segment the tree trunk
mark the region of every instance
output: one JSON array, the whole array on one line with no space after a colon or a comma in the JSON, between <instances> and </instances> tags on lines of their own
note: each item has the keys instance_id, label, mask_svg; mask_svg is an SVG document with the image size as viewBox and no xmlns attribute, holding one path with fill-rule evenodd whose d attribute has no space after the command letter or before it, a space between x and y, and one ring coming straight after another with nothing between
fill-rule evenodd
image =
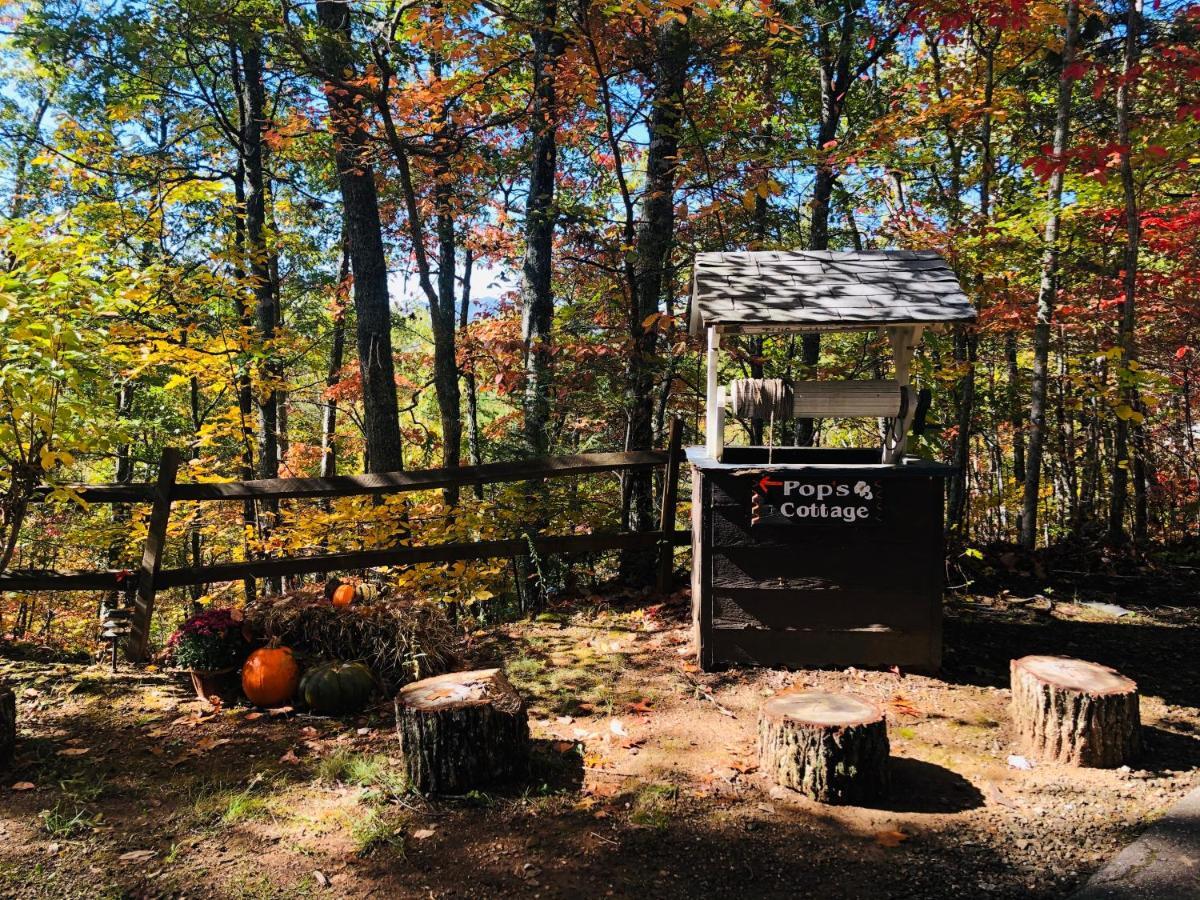
<instances>
[{"instance_id":1,"label":"tree trunk","mask_svg":"<svg viewBox=\"0 0 1200 900\"><path fill-rule=\"evenodd\" d=\"M625 445L627 450L651 450L654 438L654 399L657 323L645 324L658 313L674 237L674 205L679 158L679 138L684 90L691 47L689 26L672 19L657 29L653 98L649 116L645 187L641 203L641 220L636 239L636 281L630 296L630 354L627 370L628 428ZM629 516L627 524L631 531L646 531L656 528L653 504L652 475L648 472L635 472L628 475ZM636 583L649 583L655 572L655 550L623 552L620 565L622 579Z\"/></svg>"},{"instance_id":2,"label":"tree trunk","mask_svg":"<svg viewBox=\"0 0 1200 900\"><path fill-rule=\"evenodd\" d=\"M273 281L266 223L267 178L265 168L265 144L262 136L266 126L265 94L260 37L252 34L244 39L242 50L242 84L244 97L238 109L244 111L240 147L245 174L245 234L251 284L255 299L255 320L264 360L261 383L265 387L259 399L258 460L258 478L276 478L279 474L279 451L278 386L283 376L273 346L278 318L277 295ZM278 502L264 499L260 507L259 524L264 535L273 529L278 512ZM268 592L279 593L280 579L268 579Z\"/></svg>"},{"instance_id":3,"label":"tree trunk","mask_svg":"<svg viewBox=\"0 0 1200 900\"><path fill-rule=\"evenodd\" d=\"M817 801L825 803L857 803L879 799L887 793L889 744L883 711L875 704L847 694L808 691L778 695L764 704L759 719L759 766L763 774L785 787L794 789Z\"/></svg>"},{"instance_id":4,"label":"tree trunk","mask_svg":"<svg viewBox=\"0 0 1200 900\"><path fill-rule=\"evenodd\" d=\"M442 466L448 468L457 467L460 463L462 428L458 365L456 359L455 270L457 256L455 226L452 210L451 186L440 177L435 190L437 202L437 228L439 247L439 263L436 304L431 305L431 318L434 343L434 381L440 416L443 443ZM442 492L447 505L456 505L460 495L457 487L448 487Z\"/></svg>"},{"instance_id":5,"label":"tree trunk","mask_svg":"<svg viewBox=\"0 0 1200 900\"><path fill-rule=\"evenodd\" d=\"M810 212L809 249L821 251L829 249L829 223L830 203L837 178L830 157L840 123L846 93L850 88L850 67L856 16L852 10L841 9L838 20L826 19L819 23L817 53L819 65L820 95L818 114L817 143L818 160L816 168ZM802 338L802 378L814 377L820 355L820 334L804 334ZM815 438L815 420L802 416L795 421L795 443L800 446L812 446ZM838 39L836 49L832 41L836 26Z\"/></svg>"},{"instance_id":6,"label":"tree trunk","mask_svg":"<svg viewBox=\"0 0 1200 900\"><path fill-rule=\"evenodd\" d=\"M326 378L326 389L327 393L340 384L341 370L344 364L345 330L345 306L349 289L349 256L343 242L342 257L335 294L331 325L332 329L330 352ZM336 438L337 398L326 395L322 411L321 454L320 474L324 479L337 474L337 442Z\"/></svg>"},{"instance_id":7,"label":"tree trunk","mask_svg":"<svg viewBox=\"0 0 1200 900\"><path fill-rule=\"evenodd\" d=\"M1053 148L1056 165L1050 179L1047 200L1049 211L1043 238L1044 246L1041 281L1038 294L1030 409L1027 468L1023 496L1020 542L1024 548L1033 549L1037 539L1037 516L1040 496L1042 460L1045 441L1048 368L1050 336L1059 276L1059 254L1058 237L1064 176L1062 167L1069 137L1074 64L1079 18L1078 0L1068 0L1066 30L1058 92Z\"/></svg>"},{"instance_id":8,"label":"tree trunk","mask_svg":"<svg viewBox=\"0 0 1200 900\"><path fill-rule=\"evenodd\" d=\"M266 224L266 201L265 146L261 135L266 127L265 98L260 40L257 36L245 38L242 49L242 68L245 117L242 123L241 143L247 190L245 200L245 221L250 280L255 299L255 319L267 362L264 368L265 387L259 401L258 474L261 478L278 478L278 367L271 344L274 339L278 314L275 291L272 279Z\"/></svg>"},{"instance_id":9,"label":"tree trunk","mask_svg":"<svg viewBox=\"0 0 1200 900\"><path fill-rule=\"evenodd\" d=\"M11 762L14 754L16 739L16 701L14 692L7 686L0 684L0 771L5 770Z\"/></svg>"},{"instance_id":10,"label":"tree trunk","mask_svg":"<svg viewBox=\"0 0 1200 900\"><path fill-rule=\"evenodd\" d=\"M1027 656L1011 662L1012 713L1021 749L1037 759L1065 765L1108 768L1120 766L1136 758L1141 749L1139 699L1136 683L1106 666L1067 657Z\"/></svg>"},{"instance_id":11,"label":"tree trunk","mask_svg":"<svg viewBox=\"0 0 1200 900\"><path fill-rule=\"evenodd\" d=\"M1126 538L1124 521L1130 468L1134 466L1135 508L1134 544L1143 545L1146 539L1146 498L1142 456L1138 452L1136 462L1130 460L1129 450L1131 426L1138 429L1132 418L1141 414L1139 391L1135 380L1138 357L1136 341L1136 297L1140 236L1140 219L1130 146L1131 140L1132 91L1140 56L1139 34L1141 15L1141 0L1128 0L1123 58L1122 77L1118 85L1116 104L1118 127L1118 144L1126 149L1121 154L1120 172L1124 198L1125 242L1123 257L1123 291L1118 343L1122 350L1122 363L1117 376L1122 382L1121 397L1129 412L1118 415L1115 427L1112 487L1108 527L1109 542L1121 544Z\"/></svg>"},{"instance_id":12,"label":"tree trunk","mask_svg":"<svg viewBox=\"0 0 1200 900\"><path fill-rule=\"evenodd\" d=\"M400 690L395 702L397 728L409 785L424 794L459 793L520 777L528 771L529 733L525 704L499 668L440 675L413 683Z\"/></svg>"},{"instance_id":13,"label":"tree trunk","mask_svg":"<svg viewBox=\"0 0 1200 900\"><path fill-rule=\"evenodd\" d=\"M1013 436L1013 473L1016 483L1024 485L1026 474L1024 416L1020 398L1020 371L1018 365L1018 350L1017 335L1015 331L1010 331L1005 334L1005 356L1007 372L1007 399L1010 423Z\"/></svg>"},{"instance_id":14,"label":"tree trunk","mask_svg":"<svg viewBox=\"0 0 1200 900\"><path fill-rule=\"evenodd\" d=\"M246 179L245 154L241 138L247 119L241 64L236 43L229 44L230 71L238 112L237 157L235 173L233 178L235 198L234 221L234 277L238 287L234 292L235 313L242 332L247 335L253 326L252 316L241 290L245 277L246 239ZM255 441L251 422L254 417L254 403L251 376L251 354L244 348L238 360L237 392L242 438L241 475L244 480L255 478L254 455ZM258 526L257 508L254 499L246 499L242 506L243 527L245 534L256 534ZM256 593L256 583L254 577L248 576L243 581L243 598L246 603L252 602Z\"/></svg>"},{"instance_id":15,"label":"tree trunk","mask_svg":"<svg viewBox=\"0 0 1200 900\"><path fill-rule=\"evenodd\" d=\"M359 98L342 89L337 80L353 76L356 67L351 47L350 6L331 0L317 0L317 17L325 32L320 37L321 61L327 76L325 87L335 148L334 153L343 205L345 239L351 261L357 322L357 346L364 404L364 424L369 472L402 470L403 462L391 337L391 315L378 198Z\"/></svg>"},{"instance_id":16,"label":"tree trunk","mask_svg":"<svg viewBox=\"0 0 1200 900\"><path fill-rule=\"evenodd\" d=\"M523 363L526 381L523 402L523 428L527 454L535 457L547 455L549 446L549 425L552 390L552 329L554 306L552 287L552 248L556 217L555 194L557 155L556 65L564 49L563 37L558 30L558 0L540 0L537 9L538 22L533 31L532 81L533 87L530 121L532 157L526 206L525 233L526 244L520 290L522 314Z\"/></svg>"},{"instance_id":17,"label":"tree trunk","mask_svg":"<svg viewBox=\"0 0 1200 900\"><path fill-rule=\"evenodd\" d=\"M467 411L467 443L468 457L471 465L480 465L482 461L478 427L478 406L476 380L473 366L469 361L463 373L463 379L466 389ZM459 330L461 335L467 328L470 321L470 309L472 278L474 258L472 249L467 248L464 255L464 264L460 302ZM484 498L483 484L475 484L474 493L478 501Z\"/></svg>"}]
</instances>

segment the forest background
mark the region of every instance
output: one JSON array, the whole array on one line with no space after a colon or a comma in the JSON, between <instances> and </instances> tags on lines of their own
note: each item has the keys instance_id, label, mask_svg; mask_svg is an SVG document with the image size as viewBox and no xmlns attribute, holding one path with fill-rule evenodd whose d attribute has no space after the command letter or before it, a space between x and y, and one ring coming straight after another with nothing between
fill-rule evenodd
<instances>
[{"instance_id":1,"label":"forest background","mask_svg":"<svg viewBox=\"0 0 1200 900\"><path fill-rule=\"evenodd\" d=\"M163 446L184 450L183 481L400 470L662 444L669 417L681 416L693 442L703 419L702 353L686 329L691 260L695 252L907 248L942 252L980 313L977 325L925 336L915 375L934 391L932 424L911 451L958 465L945 505L952 555L1008 543L1195 564L1200 498L1195 412L1200 361L1200 4L1181 2L779 0L443 0L396 2L221 0L86 3L46 0L5 6L0 51L0 568L134 568L145 534L144 507L83 505L71 483L153 480ZM558 532L656 528L652 477L636 473L525 487L318 502L179 504L170 526L168 564L193 565L264 555ZM730 349L727 376L869 378L886 371L886 339L862 334L835 338L747 337ZM443 598L484 618L512 592L508 561L408 568L390 576L399 594ZM91 640L96 607L77 596L28 593L0 601L0 632L63 644ZM541 574L551 590L591 590L612 574L643 581L645 555L556 566ZM774 442L877 444L874 423L815 422L775 429ZM278 584L181 591L177 604L232 601ZM763 441L763 422L732 422L729 436Z\"/></svg>"}]
</instances>

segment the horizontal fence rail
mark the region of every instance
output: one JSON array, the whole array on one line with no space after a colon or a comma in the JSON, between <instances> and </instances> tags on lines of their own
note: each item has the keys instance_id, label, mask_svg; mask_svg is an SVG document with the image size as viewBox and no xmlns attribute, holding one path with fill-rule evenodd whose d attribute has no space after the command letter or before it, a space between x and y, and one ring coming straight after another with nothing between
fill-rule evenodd
<instances>
[{"instance_id":1,"label":"horizontal fence rail","mask_svg":"<svg viewBox=\"0 0 1200 900\"><path fill-rule=\"evenodd\" d=\"M473 466L321 478L285 478L241 481L175 484L171 494L171 501L206 501L221 500L331 498L362 495L375 495L602 473L651 469L668 463L668 451L652 450L571 455L526 461L492 463ZM62 485L88 503L141 503L154 501L155 483ZM43 486L38 492L39 500L49 494L53 488Z\"/></svg>"},{"instance_id":2,"label":"horizontal fence rail","mask_svg":"<svg viewBox=\"0 0 1200 900\"><path fill-rule=\"evenodd\" d=\"M320 478L287 478L224 482L178 484L175 480L182 456L175 448L164 449L156 482L63 485L87 503L152 503L142 560L138 570L65 571L13 570L0 574L0 591L136 590L127 655L137 661L145 656L156 591L167 588L363 568L450 562L532 554L567 554L639 549L659 551L658 586L663 591L670 582L674 547L687 544L690 536L675 529L682 432L680 420L671 421L667 450L582 454L472 466ZM275 500L376 495L616 472L644 471L664 465L659 530L605 534L544 535L414 547L406 546L251 560L198 567L162 570L161 565L171 504L177 501ZM55 489L43 485L35 499L43 499Z\"/></svg>"}]
</instances>

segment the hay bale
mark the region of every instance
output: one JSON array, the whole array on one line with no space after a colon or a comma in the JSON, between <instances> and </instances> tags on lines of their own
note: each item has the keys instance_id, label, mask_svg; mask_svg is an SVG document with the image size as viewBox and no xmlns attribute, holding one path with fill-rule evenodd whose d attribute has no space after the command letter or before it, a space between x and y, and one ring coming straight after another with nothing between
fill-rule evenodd
<instances>
[{"instance_id":1,"label":"hay bale","mask_svg":"<svg viewBox=\"0 0 1200 900\"><path fill-rule=\"evenodd\" d=\"M327 659L360 660L366 663L389 691L409 682L447 671L453 667L455 660L452 650L457 634L443 607L433 602L387 599L367 606L333 607L316 587L262 599L246 610L246 619L255 635L313 656Z\"/></svg>"}]
</instances>

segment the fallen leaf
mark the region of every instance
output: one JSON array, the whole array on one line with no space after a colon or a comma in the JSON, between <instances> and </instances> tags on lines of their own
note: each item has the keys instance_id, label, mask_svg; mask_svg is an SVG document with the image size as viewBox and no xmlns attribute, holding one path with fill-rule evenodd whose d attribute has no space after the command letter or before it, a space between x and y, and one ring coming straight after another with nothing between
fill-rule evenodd
<instances>
[{"instance_id":1,"label":"fallen leaf","mask_svg":"<svg viewBox=\"0 0 1200 900\"><path fill-rule=\"evenodd\" d=\"M260 711L251 711L244 716L245 720L250 721L254 721L258 719L263 717L264 714Z\"/></svg>"},{"instance_id":2,"label":"fallen leaf","mask_svg":"<svg viewBox=\"0 0 1200 900\"><path fill-rule=\"evenodd\" d=\"M37 787L34 783L26 781L23 781L12 784L10 788L14 791L26 791L35 789Z\"/></svg>"},{"instance_id":3,"label":"fallen leaf","mask_svg":"<svg viewBox=\"0 0 1200 900\"><path fill-rule=\"evenodd\" d=\"M215 714L204 715L198 712L192 712L179 717L170 723L172 725L181 725L193 727L211 720L215 718Z\"/></svg>"},{"instance_id":4,"label":"fallen leaf","mask_svg":"<svg viewBox=\"0 0 1200 900\"><path fill-rule=\"evenodd\" d=\"M198 741L193 749L193 753L204 753L223 745L231 743L231 739L225 738L206 737Z\"/></svg>"},{"instance_id":5,"label":"fallen leaf","mask_svg":"<svg viewBox=\"0 0 1200 900\"><path fill-rule=\"evenodd\" d=\"M290 749L279 758L279 762L287 764L295 765L300 763L300 759L296 755L293 750Z\"/></svg>"},{"instance_id":6,"label":"fallen leaf","mask_svg":"<svg viewBox=\"0 0 1200 900\"><path fill-rule=\"evenodd\" d=\"M118 858L119 861L144 861L156 855L157 851L153 850L136 850L121 854Z\"/></svg>"},{"instance_id":7,"label":"fallen leaf","mask_svg":"<svg viewBox=\"0 0 1200 900\"><path fill-rule=\"evenodd\" d=\"M303 737L308 738L316 738L319 734L318 730L312 726L305 726L299 730L298 734Z\"/></svg>"},{"instance_id":8,"label":"fallen leaf","mask_svg":"<svg viewBox=\"0 0 1200 900\"><path fill-rule=\"evenodd\" d=\"M330 883L329 878L324 873L319 870L314 870L313 875L314 879L320 887L328 887Z\"/></svg>"},{"instance_id":9,"label":"fallen leaf","mask_svg":"<svg viewBox=\"0 0 1200 900\"><path fill-rule=\"evenodd\" d=\"M74 748L68 748L58 751L57 755L65 757L76 757L84 755L89 752L89 748L76 747Z\"/></svg>"},{"instance_id":10,"label":"fallen leaf","mask_svg":"<svg viewBox=\"0 0 1200 900\"><path fill-rule=\"evenodd\" d=\"M889 848L893 848L899 846L899 844L908 839L909 835L902 831L896 830L885 830L876 833L874 836L876 843L882 847Z\"/></svg>"},{"instance_id":11,"label":"fallen leaf","mask_svg":"<svg viewBox=\"0 0 1200 900\"><path fill-rule=\"evenodd\" d=\"M652 712L651 701L644 698L628 706L629 712L633 714L643 715L647 715Z\"/></svg>"},{"instance_id":12,"label":"fallen leaf","mask_svg":"<svg viewBox=\"0 0 1200 900\"><path fill-rule=\"evenodd\" d=\"M424 840L434 836L435 832L432 828L423 828L417 830L412 833L412 838L419 840Z\"/></svg>"},{"instance_id":13,"label":"fallen leaf","mask_svg":"<svg viewBox=\"0 0 1200 900\"><path fill-rule=\"evenodd\" d=\"M282 707L266 709L267 714L273 717L285 716L295 711L293 706L284 706Z\"/></svg>"},{"instance_id":14,"label":"fallen leaf","mask_svg":"<svg viewBox=\"0 0 1200 900\"><path fill-rule=\"evenodd\" d=\"M916 707L906 698L897 693L888 703L889 708L895 713L914 717L923 717L924 713Z\"/></svg>"}]
</instances>

